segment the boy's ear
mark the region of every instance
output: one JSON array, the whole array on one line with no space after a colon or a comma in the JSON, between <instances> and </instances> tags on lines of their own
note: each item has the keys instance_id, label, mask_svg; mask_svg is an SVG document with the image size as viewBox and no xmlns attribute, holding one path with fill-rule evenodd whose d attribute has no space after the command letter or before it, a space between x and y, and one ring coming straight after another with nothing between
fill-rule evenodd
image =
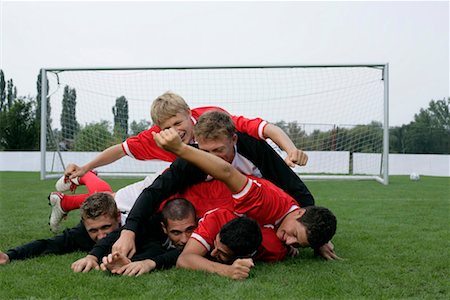
<instances>
[{"instance_id":1,"label":"boy's ear","mask_svg":"<svg viewBox=\"0 0 450 300\"><path fill-rule=\"evenodd\" d=\"M167 233L167 229L163 222L161 222L161 225L163 230L166 235Z\"/></svg>"},{"instance_id":2,"label":"boy's ear","mask_svg":"<svg viewBox=\"0 0 450 300\"><path fill-rule=\"evenodd\" d=\"M233 134L232 140L234 145L238 144L237 143L237 141L238 137L237 134Z\"/></svg>"}]
</instances>

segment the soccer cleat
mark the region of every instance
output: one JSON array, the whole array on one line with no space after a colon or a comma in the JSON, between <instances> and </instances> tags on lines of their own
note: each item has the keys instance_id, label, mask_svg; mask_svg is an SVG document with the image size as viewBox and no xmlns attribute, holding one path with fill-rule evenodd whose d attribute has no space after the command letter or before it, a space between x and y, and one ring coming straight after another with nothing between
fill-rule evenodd
<instances>
[{"instance_id":1,"label":"soccer cleat","mask_svg":"<svg viewBox=\"0 0 450 300\"><path fill-rule=\"evenodd\" d=\"M53 192L48 196L49 204L52 208L52 210L51 214L49 218L49 222L50 228L53 233L57 233L59 230L59 226L62 219L66 217L67 213L62 210L61 205L61 199L62 201L64 195L62 193L58 192Z\"/></svg>"},{"instance_id":2,"label":"soccer cleat","mask_svg":"<svg viewBox=\"0 0 450 300\"><path fill-rule=\"evenodd\" d=\"M55 187L58 192L62 192L70 190L70 191L74 192L79 185L80 185L79 182L78 177L74 178L75 179L70 179L64 175L60 178L59 178L55 185Z\"/></svg>"}]
</instances>

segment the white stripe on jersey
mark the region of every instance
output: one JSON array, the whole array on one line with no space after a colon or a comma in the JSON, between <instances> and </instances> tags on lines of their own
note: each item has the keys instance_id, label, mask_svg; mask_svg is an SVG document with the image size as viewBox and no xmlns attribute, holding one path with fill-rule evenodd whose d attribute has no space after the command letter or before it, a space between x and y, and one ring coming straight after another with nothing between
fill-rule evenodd
<instances>
[{"instance_id":1,"label":"white stripe on jersey","mask_svg":"<svg viewBox=\"0 0 450 300\"><path fill-rule=\"evenodd\" d=\"M291 207L282 217L275 221L275 226L277 226L286 215L295 210L300 208L300 207L296 205L292 205Z\"/></svg>"},{"instance_id":2,"label":"white stripe on jersey","mask_svg":"<svg viewBox=\"0 0 450 300\"><path fill-rule=\"evenodd\" d=\"M253 183L253 181L249 179L248 179L246 184L244 188L238 193L237 194L233 194L232 197L235 199L239 199L246 195L249 191Z\"/></svg>"},{"instance_id":3,"label":"white stripe on jersey","mask_svg":"<svg viewBox=\"0 0 450 300\"><path fill-rule=\"evenodd\" d=\"M128 156L132 157L130 158L135 158L129 149L128 145L126 141L125 140L122 144L123 148Z\"/></svg>"},{"instance_id":4,"label":"white stripe on jersey","mask_svg":"<svg viewBox=\"0 0 450 300\"><path fill-rule=\"evenodd\" d=\"M198 234L194 232L193 234L192 232L191 238L193 238L200 242L207 250L208 252L211 251L211 247L206 241L203 237Z\"/></svg>"},{"instance_id":5,"label":"white stripe on jersey","mask_svg":"<svg viewBox=\"0 0 450 300\"><path fill-rule=\"evenodd\" d=\"M267 121L263 121L259 124L258 129L258 135L260 138L264 140L265 138L263 134L264 134L264 129L267 124L268 124Z\"/></svg>"}]
</instances>

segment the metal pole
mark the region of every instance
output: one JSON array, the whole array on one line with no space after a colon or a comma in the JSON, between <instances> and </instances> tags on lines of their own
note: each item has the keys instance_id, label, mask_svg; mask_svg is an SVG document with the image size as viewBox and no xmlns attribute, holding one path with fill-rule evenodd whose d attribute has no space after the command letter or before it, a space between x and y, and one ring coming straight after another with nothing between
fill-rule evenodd
<instances>
[{"instance_id":1,"label":"metal pole","mask_svg":"<svg viewBox=\"0 0 450 300\"><path fill-rule=\"evenodd\" d=\"M43 180L45 179L46 171L45 173L46 159L46 143L47 137L46 139L47 121L46 117L47 115L47 83L46 70L41 68L41 96L40 94L41 100L41 121L40 136L41 140L40 142L41 162L40 179Z\"/></svg>"},{"instance_id":2,"label":"metal pole","mask_svg":"<svg viewBox=\"0 0 450 300\"><path fill-rule=\"evenodd\" d=\"M383 145L383 164L384 168L383 172L384 184L387 185L389 184L389 65L390 64L386 63L383 70L384 84L384 133L383 138L384 136Z\"/></svg>"}]
</instances>

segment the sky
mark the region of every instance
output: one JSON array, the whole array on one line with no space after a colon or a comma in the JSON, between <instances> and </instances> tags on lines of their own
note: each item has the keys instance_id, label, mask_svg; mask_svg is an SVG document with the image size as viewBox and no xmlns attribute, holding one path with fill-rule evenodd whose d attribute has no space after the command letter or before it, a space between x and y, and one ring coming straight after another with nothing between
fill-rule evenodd
<instances>
[{"instance_id":1,"label":"sky","mask_svg":"<svg viewBox=\"0 0 450 300\"><path fill-rule=\"evenodd\" d=\"M307 2L303 1L272 2L206 1L195 2L179 1L96 2L90 1L10 1L0 0L0 65L7 79L13 79L19 95L36 95L36 77L40 68L79 67L83 68L108 67L279 65L370 64L389 63L389 122L392 127L410 123L421 108L427 108L430 101L449 97L449 1L376 1L372 2L328 1Z\"/></svg>"}]
</instances>

